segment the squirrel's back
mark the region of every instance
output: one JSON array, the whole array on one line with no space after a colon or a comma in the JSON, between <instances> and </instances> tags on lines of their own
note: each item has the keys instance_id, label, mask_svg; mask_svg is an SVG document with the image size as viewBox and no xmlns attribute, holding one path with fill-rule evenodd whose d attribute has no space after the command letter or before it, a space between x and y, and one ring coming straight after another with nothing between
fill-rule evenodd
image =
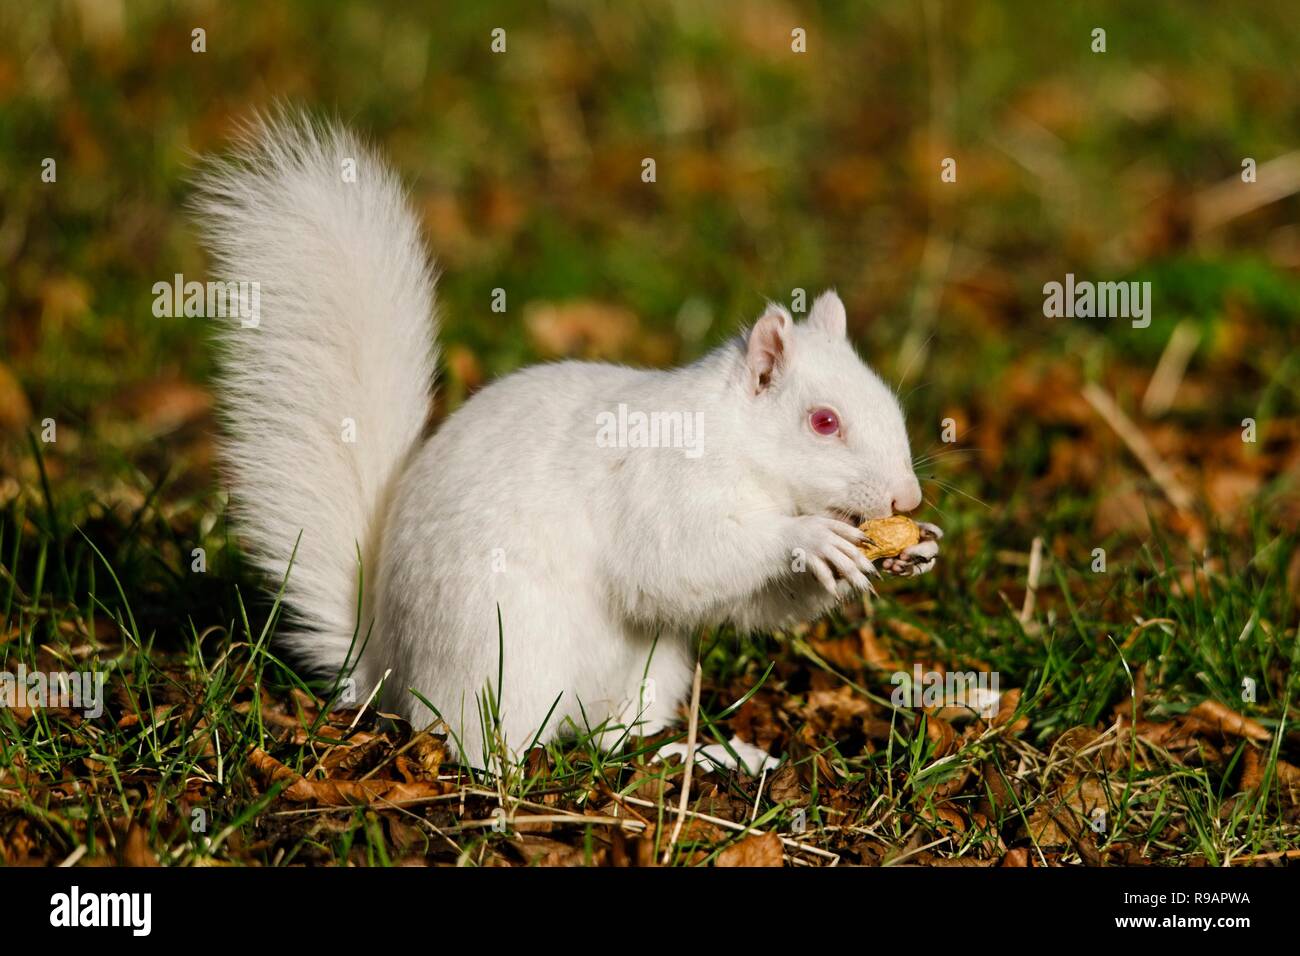
<instances>
[{"instance_id":1,"label":"squirrel's back","mask_svg":"<svg viewBox=\"0 0 1300 956\"><path fill-rule=\"evenodd\" d=\"M373 594L380 528L398 474L425 426L436 363L433 306L434 278L417 223L398 178L346 129L285 113L250 124L231 158L211 165L200 175L194 207L218 274L226 280L258 283L261 313L250 319L221 318L219 396L227 427L221 454L229 477L237 527L259 566L279 580L288 575L285 599L296 625L288 636L292 649L316 671L337 672L365 642L369 613L358 605L358 594Z\"/></svg>"}]
</instances>

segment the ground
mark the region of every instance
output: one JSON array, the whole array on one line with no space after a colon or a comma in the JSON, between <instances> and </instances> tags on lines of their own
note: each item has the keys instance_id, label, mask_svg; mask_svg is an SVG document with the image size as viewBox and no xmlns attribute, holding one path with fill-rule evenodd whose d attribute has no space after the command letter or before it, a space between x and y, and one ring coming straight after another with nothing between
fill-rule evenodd
<instances>
[{"instance_id":1,"label":"ground","mask_svg":"<svg viewBox=\"0 0 1300 956\"><path fill-rule=\"evenodd\" d=\"M782 4L606 6L477 4L445 21L404 4L355 5L322 15L309 5L109 3L9 6L0 15L0 603L0 670L107 672L104 711L0 706L0 859L7 863L470 864L1277 865L1300 857L1300 735L1294 717L1300 596L1300 271L1297 44L1287 4L1218 12L1174 3L1053 10L1038 4ZM494 375L566 354L666 366L693 358L778 301L836 286L848 305L851 336L904 400L931 519L947 531L937 569L784 635L703 634L698 739L756 743L785 758L777 770L751 775L657 763L647 755L689 725L604 757L580 742L534 750L523 764L477 773L450 764L438 728L414 728L370 710L323 711L322 694L277 659L275 583L261 580L242 558L215 466L207 320L154 314L153 283L206 275L184 203L193 156L222 148L236 119L278 97L342 116L380 143L409 184L439 266L445 349L438 419ZM1045 284L1078 280L1151 282L1150 322L1044 315ZM998 712L893 705L894 674L997 674ZM506 29L506 52L491 52L493 29Z\"/></svg>"}]
</instances>

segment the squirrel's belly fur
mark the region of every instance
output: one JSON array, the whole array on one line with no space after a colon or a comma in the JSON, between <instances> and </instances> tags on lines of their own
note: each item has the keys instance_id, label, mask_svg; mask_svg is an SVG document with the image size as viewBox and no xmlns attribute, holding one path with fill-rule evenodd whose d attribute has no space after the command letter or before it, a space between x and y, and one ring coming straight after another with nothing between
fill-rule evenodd
<instances>
[{"instance_id":1,"label":"squirrel's belly fur","mask_svg":"<svg viewBox=\"0 0 1300 956\"><path fill-rule=\"evenodd\" d=\"M510 376L480 391L416 452L400 481L385 526L374 656L394 668L387 684L389 704L420 723L431 715L408 690L413 687L435 705L474 758L478 756L483 692L497 694L504 738L515 748L528 744L546 722L546 737L568 732L584 733L639 713L644 729L663 725L690 683L689 635L680 629L630 621L618 612L620 601L602 563L601 538L608 515L597 458L595 410L600 389L626 390L629 379L650 373L577 363L539 367ZM575 424L587 442L574 443ZM637 546L631 535L622 544Z\"/></svg>"}]
</instances>

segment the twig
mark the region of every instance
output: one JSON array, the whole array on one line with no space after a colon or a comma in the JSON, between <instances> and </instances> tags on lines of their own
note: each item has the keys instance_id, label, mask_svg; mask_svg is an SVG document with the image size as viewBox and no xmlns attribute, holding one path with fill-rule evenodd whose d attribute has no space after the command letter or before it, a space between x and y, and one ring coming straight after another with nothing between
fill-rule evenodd
<instances>
[{"instance_id":1,"label":"twig","mask_svg":"<svg viewBox=\"0 0 1300 956\"><path fill-rule=\"evenodd\" d=\"M1300 859L1300 848L1236 857L1229 861L1230 865L1278 860L1279 859Z\"/></svg>"},{"instance_id":2,"label":"twig","mask_svg":"<svg viewBox=\"0 0 1300 956\"><path fill-rule=\"evenodd\" d=\"M377 683L368 696L365 702L354 717L348 728L349 731L354 730L362 716L368 708L380 690L383 684L391 674L392 671L390 667L384 674Z\"/></svg>"},{"instance_id":3,"label":"twig","mask_svg":"<svg viewBox=\"0 0 1300 956\"><path fill-rule=\"evenodd\" d=\"M1209 188L1193 198L1193 231L1199 235L1213 230L1258 208L1300 192L1300 151L1292 151L1267 162L1256 169L1256 183L1244 183L1239 172Z\"/></svg>"},{"instance_id":4,"label":"twig","mask_svg":"<svg viewBox=\"0 0 1300 956\"><path fill-rule=\"evenodd\" d=\"M1037 589L1041 572L1043 540L1039 535L1032 540L1027 579L1027 587L1019 619L1022 626L1028 624L1032 619L1035 607Z\"/></svg>"},{"instance_id":5,"label":"twig","mask_svg":"<svg viewBox=\"0 0 1300 956\"><path fill-rule=\"evenodd\" d=\"M647 825L634 819L605 816L574 815L558 813L510 817L509 823L516 833L522 833L525 828L533 824L544 824L617 826L621 829L642 832ZM464 821L441 831L446 834L454 834L473 830L486 829L500 826L500 818L493 817L486 819Z\"/></svg>"},{"instance_id":6,"label":"twig","mask_svg":"<svg viewBox=\"0 0 1300 956\"><path fill-rule=\"evenodd\" d=\"M758 835L776 831L765 831L757 830L750 826L696 811L667 808L663 808L666 812L679 814L724 828L742 832L748 832ZM784 846L827 859L832 861L832 865L837 864L841 859L839 855L833 852L788 838L776 832L776 834ZM625 795L624 800L628 803L649 808L659 809L659 805L653 801Z\"/></svg>"},{"instance_id":7,"label":"twig","mask_svg":"<svg viewBox=\"0 0 1300 956\"><path fill-rule=\"evenodd\" d=\"M303 776L310 779L322 766L325 759L341 744L345 741L347 737L356 727L361 718L381 688L383 683L391 673L391 667L384 674L368 696L365 702L354 717L344 734L343 738L331 743L317 759L313 767Z\"/></svg>"},{"instance_id":8,"label":"twig","mask_svg":"<svg viewBox=\"0 0 1300 956\"><path fill-rule=\"evenodd\" d=\"M1146 390L1142 403L1143 414L1152 418L1164 415L1170 408L1185 374L1187 366L1200 341L1200 333L1189 320L1183 320L1175 328L1163 352Z\"/></svg>"},{"instance_id":9,"label":"twig","mask_svg":"<svg viewBox=\"0 0 1300 956\"><path fill-rule=\"evenodd\" d=\"M462 848L438 827L426 818L400 806L393 805L392 809L399 813L412 818L420 827L428 829L434 834L442 839L458 854L462 853Z\"/></svg>"},{"instance_id":10,"label":"twig","mask_svg":"<svg viewBox=\"0 0 1300 956\"><path fill-rule=\"evenodd\" d=\"M370 804L347 803L334 806L320 806L272 811L265 815L272 817L282 817L316 815L332 813L354 812L361 806L379 806L395 808L412 807L444 802L451 802L461 798L464 794L458 791L452 793L401 800L390 800L386 798L377 798Z\"/></svg>"},{"instance_id":11,"label":"twig","mask_svg":"<svg viewBox=\"0 0 1300 956\"><path fill-rule=\"evenodd\" d=\"M693 680L690 715L688 728L687 749L681 794L679 799L678 818L662 858L662 865L667 865L671 858L672 852L681 832L688 806L692 774L695 759L698 724L698 717L702 675L701 665L697 658Z\"/></svg>"},{"instance_id":12,"label":"twig","mask_svg":"<svg viewBox=\"0 0 1300 956\"><path fill-rule=\"evenodd\" d=\"M1180 481L1144 435L1107 393L1095 384L1089 383L1083 388L1083 396L1120 437L1173 505L1181 511L1191 511L1194 504L1193 496Z\"/></svg>"},{"instance_id":13,"label":"twig","mask_svg":"<svg viewBox=\"0 0 1300 956\"><path fill-rule=\"evenodd\" d=\"M892 866L897 865L904 860L921 853L946 842L950 842L951 837L945 836L930 843L915 848L906 852L895 858L885 861L881 866Z\"/></svg>"},{"instance_id":14,"label":"twig","mask_svg":"<svg viewBox=\"0 0 1300 956\"><path fill-rule=\"evenodd\" d=\"M768 768L765 764L762 771L750 818L751 824L757 817L765 782Z\"/></svg>"}]
</instances>

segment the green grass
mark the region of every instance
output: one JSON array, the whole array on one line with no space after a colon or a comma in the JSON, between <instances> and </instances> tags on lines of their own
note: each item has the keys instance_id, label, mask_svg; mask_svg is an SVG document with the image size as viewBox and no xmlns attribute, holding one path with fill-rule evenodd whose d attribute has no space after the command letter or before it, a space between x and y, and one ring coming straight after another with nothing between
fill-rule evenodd
<instances>
[{"instance_id":1,"label":"green grass","mask_svg":"<svg viewBox=\"0 0 1300 956\"><path fill-rule=\"evenodd\" d=\"M886 597L870 609L874 622L908 621L927 642L909 653L962 666L979 657L1022 691L1026 729L961 726L945 745L916 712L888 708L889 676L876 668L835 666L819 652L865 625L857 607L802 633L749 641L726 632L705 636L706 689L701 702L702 734L725 742L745 706L787 727L788 768L775 778L695 771L696 812L733 823L690 828L673 853L677 862L706 863L750 830L774 830L827 856L787 845L791 858L804 862L997 860L1019 845L1044 861L1226 862L1297 847L1300 833L1275 767L1286 737L1277 731L1293 706L1295 640L1273 624L1293 613L1283 580L1296 540L1279 538L1258 568L1210 577L1206 595L1185 592L1176 578L1192 564L1152 546L1127 569L1090 580L1053 562L1043 580L1041 630L1023 627L1013 608L979 607L998 566L990 545L946 566L910 608ZM395 858L468 863L526 861L538 813L567 860L610 859L616 838L647 841L656 860L671 830L683 768L647 760L664 736L604 755L586 739L536 749L522 766L496 755L491 773L443 765L436 771L448 794L397 806L380 799L368 807L311 807L277 799L282 789L249 768L253 748L269 751L297 772L310 773L352 720L351 710L327 716L272 648L278 609L235 562L200 575L174 572L139 514L97 531L111 555L73 528L85 517L57 502L29 513L11 505L1 525L6 616L19 635L5 644L7 666L107 670L110 700L104 717L86 721L67 713L1 711L5 841L23 833L52 862L79 851L121 859L133 830L157 858L168 863L390 863ZM1126 736L1114 721L1130 711L1137 671L1144 672L1140 714L1151 723L1175 722L1204 697L1222 700L1275 733L1260 753L1265 784L1244 794L1237 785L1246 742L1196 731L1176 754ZM1040 814L1057 808L1066 825L1079 823L1068 794L1086 778L1105 788L1106 834L1060 846L1039 843ZM798 720L810 694L847 687L869 714L830 728ZM417 730L367 712L354 730L382 737L378 751L390 759ZM221 577L220 598L195 617L197 581ZM1092 757L1061 753L1078 728L1087 728ZM1240 678L1263 675L1255 707L1240 704ZM1133 603L1162 624L1136 629L1124 610ZM297 741L285 743L285 723L301 727ZM394 850L393 820L407 827ZM1002 794L995 781L1004 777L1016 785ZM949 550L965 551L960 530ZM907 639L891 644L907 659ZM506 826L491 828L500 806Z\"/></svg>"}]
</instances>

